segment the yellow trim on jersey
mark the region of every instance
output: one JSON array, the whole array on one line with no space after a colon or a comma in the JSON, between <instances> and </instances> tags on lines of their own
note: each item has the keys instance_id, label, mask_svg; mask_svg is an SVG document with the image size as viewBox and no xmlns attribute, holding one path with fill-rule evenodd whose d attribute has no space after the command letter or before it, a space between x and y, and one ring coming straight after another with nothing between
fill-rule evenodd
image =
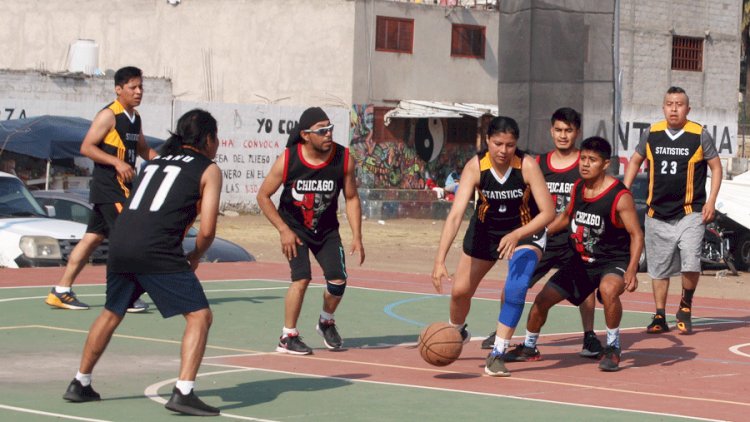
<instances>
[{"instance_id":1,"label":"yellow trim on jersey","mask_svg":"<svg viewBox=\"0 0 750 422\"><path fill-rule=\"evenodd\" d=\"M655 132L664 131L666 130L668 126L666 120L664 120L655 123L651 125L650 132Z\"/></svg>"},{"instance_id":2,"label":"yellow trim on jersey","mask_svg":"<svg viewBox=\"0 0 750 422\"><path fill-rule=\"evenodd\" d=\"M703 153L702 146L701 144L688 162L688 168L686 182L686 187L685 204L684 209L686 214L692 213L692 203L694 198L695 180L695 174L696 164L703 160Z\"/></svg>"},{"instance_id":3,"label":"yellow trim on jersey","mask_svg":"<svg viewBox=\"0 0 750 422\"><path fill-rule=\"evenodd\" d=\"M490 156L488 151L480 160L479 165L480 163L480 171L484 171L488 170L493 167L492 166L491 160Z\"/></svg>"},{"instance_id":4,"label":"yellow trim on jersey","mask_svg":"<svg viewBox=\"0 0 750 422\"><path fill-rule=\"evenodd\" d=\"M529 223L532 219L531 213L531 209L529 205L529 202L531 198L531 189L527 186L525 190L523 195L522 204L519 210L521 225L525 225Z\"/></svg>"},{"instance_id":5,"label":"yellow trim on jersey","mask_svg":"<svg viewBox=\"0 0 750 422\"><path fill-rule=\"evenodd\" d=\"M651 218L653 215L653 210L650 206L653 197L654 177L653 165L654 159L653 155L651 151L650 144L647 143L646 148L646 156L649 163L650 170L648 172L649 175L648 192L646 203L649 207L648 214Z\"/></svg>"},{"instance_id":6,"label":"yellow trim on jersey","mask_svg":"<svg viewBox=\"0 0 750 422\"><path fill-rule=\"evenodd\" d=\"M477 218L480 222L484 223L485 221L486 215L489 209L489 204L487 199L478 188L476 191L478 195L477 208Z\"/></svg>"},{"instance_id":7,"label":"yellow trim on jersey","mask_svg":"<svg viewBox=\"0 0 750 422\"><path fill-rule=\"evenodd\" d=\"M103 143L117 148L116 157L122 161L125 161L126 148L119 134L116 129L116 120L115 125L111 128L105 137ZM113 111L116 119L119 114L125 113L125 108L115 99L107 108ZM118 174L117 180L126 198L129 197L130 190L126 186L124 182Z\"/></svg>"},{"instance_id":8,"label":"yellow trim on jersey","mask_svg":"<svg viewBox=\"0 0 750 422\"><path fill-rule=\"evenodd\" d=\"M683 130L687 133L691 133L699 135L703 132L703 127L699 124L695 122L690 121L689 120L683 128Z\"/></svg>"}]
</instances>

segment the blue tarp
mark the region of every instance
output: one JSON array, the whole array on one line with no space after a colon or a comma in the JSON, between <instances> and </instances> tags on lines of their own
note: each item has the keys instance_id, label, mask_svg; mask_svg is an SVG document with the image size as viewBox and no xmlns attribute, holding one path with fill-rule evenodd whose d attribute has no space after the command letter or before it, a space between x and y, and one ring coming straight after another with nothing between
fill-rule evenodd
<instances>
[{"instance_id":1,"label":"blue tarp","mask_svg":"<svg viewBox=\"0 0 750 422\"><path fill-rule=\"evenodd\" d=\"M5 150L42 159L51 160L78 157L82 156L80 152L80 146L92 122L84 118L49 115L44 115L23 119L0 121L0 152ZM146 136L146 141L149 146L156 149L165 142L162 139Z\"/></svg>"}]
</instances>

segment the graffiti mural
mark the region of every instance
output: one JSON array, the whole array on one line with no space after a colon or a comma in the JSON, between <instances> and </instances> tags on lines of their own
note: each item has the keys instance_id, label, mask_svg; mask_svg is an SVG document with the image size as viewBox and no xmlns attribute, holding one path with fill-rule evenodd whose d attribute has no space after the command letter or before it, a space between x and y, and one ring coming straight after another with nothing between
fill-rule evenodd
<instances>
[{"instance_id":1,"label":"graffiti mural","mask_svg":"<svg viewBox=\"0 0 750 422\"><path fill-rule=\"evenodd\" d=\"M438 185L442 186L448 174L455 169L462 169L466 161L475 153L473 144L454 144L448 139L439 155L429 163L420 158L412 141L373 142L373 127L374 113L372 104L361 104L352 106L350 113L350 152L356 163L358 186L362 188L387 189L425 189L427 172Z\"/></svg>"}]
</instances>

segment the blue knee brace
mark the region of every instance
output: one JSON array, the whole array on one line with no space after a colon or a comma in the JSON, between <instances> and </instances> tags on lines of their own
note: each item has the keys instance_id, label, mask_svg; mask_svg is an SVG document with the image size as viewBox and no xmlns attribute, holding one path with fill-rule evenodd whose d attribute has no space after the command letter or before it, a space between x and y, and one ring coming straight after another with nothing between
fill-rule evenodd
<instances>
[{"instance_id":1,"label":"blue knee brace","mask_svg":"<svg viewBox=\"0 0 750 422\"><path fill-rule=\"evenodd\" d=\"M519 322L525 303L525 299L528 288L528 284L533 274L538 258L534 250L525 248L516 251L511 258L509 262L508 278L507 278L504 289L504 299L498 319L499 322L509 327L515 328Z\"/></svg>"},{"instance_id":2,"label":"blue knee brace","mask_svg":"<svg viewBox=\"0 0 750 422\"><path fill-rule=\"evenodd\" d=\"M343 295L346 287L346 281L343 282L345 283L339 284L334 284L327 280L326 283L327 287L327 291L332 295L338 297L344 296Z\"/></svg>"}]
</instances>

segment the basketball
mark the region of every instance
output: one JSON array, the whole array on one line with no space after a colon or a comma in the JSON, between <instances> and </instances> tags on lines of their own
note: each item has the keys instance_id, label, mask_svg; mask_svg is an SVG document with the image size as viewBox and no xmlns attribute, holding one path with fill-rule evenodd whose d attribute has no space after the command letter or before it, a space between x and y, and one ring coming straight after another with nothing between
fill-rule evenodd
<instances>
[{"instance_id":1,"label":"basketball","mask_svg":"<svg viewBox=\"0 0 750 422\"><path fill-rule=\"evenodd\" d=\"M456 328L445 322L435 322L426 327L420 334L418 342L418 347L420 354L424 361L434 366L445 366L454 362L461 354L463 343L460 332Z\"/></svg>"}]
</instances>

